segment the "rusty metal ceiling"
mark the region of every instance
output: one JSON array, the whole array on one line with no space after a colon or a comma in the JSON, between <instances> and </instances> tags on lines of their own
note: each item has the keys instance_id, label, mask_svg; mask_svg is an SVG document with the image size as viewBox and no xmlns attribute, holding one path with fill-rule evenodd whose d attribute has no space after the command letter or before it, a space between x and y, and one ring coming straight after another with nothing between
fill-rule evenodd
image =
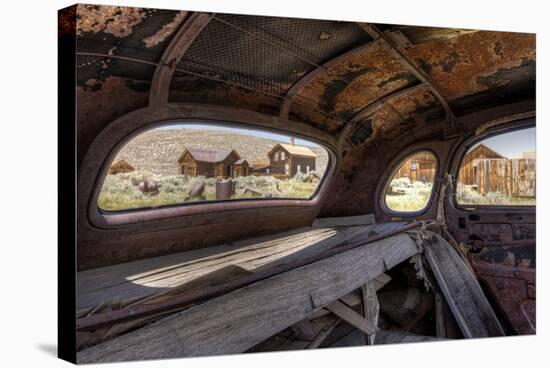
<instances>
[{"instance_id":1,"label":"rusty metal ceiling","mask_svg":"<svg viewBox=\"0 0 550 368\"><path fill-rule=\"evenodd\" d=\"M120 115L151 103L151 89L160 89L159 96L169 102L206 103L248 109L307 123L318 129L343 138L348 146L358 146L373 136L381 142L392 140L427 125L441 123L442 129L458 129L453 125L457 117L473 111L535 97L535 35L515 33L388 25L258 16L190 13L192 12L89 5L79 5L77 9L77 63L80 129L79 140L84 147L101 128ZM172 71L156 81L155 72L167 66Z\"/></svg>"}]
</instances>

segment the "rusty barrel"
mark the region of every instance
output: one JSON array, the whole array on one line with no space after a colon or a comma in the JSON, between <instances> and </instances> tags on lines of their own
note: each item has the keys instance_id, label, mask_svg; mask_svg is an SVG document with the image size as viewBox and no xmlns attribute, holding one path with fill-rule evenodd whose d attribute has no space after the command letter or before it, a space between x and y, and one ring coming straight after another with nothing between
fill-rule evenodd
<instances>
[{"instance_id":1,"label":"rusty barrel","mask_svg":"<svg viewBox=\"0 0 550 368\"><path fill-rule=\"evenodd\" d=\"M227 200L231 198L231 195L235 193L236 182L235 184L235 182L231 180L226 180L228 181L217 181L215 186L216 190L216 200Z\"/></svg>"}]
</instances>

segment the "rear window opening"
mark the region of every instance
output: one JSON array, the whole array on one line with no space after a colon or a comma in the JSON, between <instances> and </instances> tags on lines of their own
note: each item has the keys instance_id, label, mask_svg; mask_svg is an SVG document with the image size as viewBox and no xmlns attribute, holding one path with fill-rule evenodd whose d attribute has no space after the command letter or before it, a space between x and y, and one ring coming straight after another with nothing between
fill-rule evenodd
<instances>
[{"instance_id":1,"label":"rear window opening","mask_svg":"<svg viewBox=\"0 0 550 368\"><path fill-rule=\"evenodd\" d=\"M419 151L408 156L403 159L387 185L384 197L385 204L388 209L394 212L414 214L426 209L432 196L437 164L437 159L433 153L429 151Z\"/></svg>"},{"instance_id":2,"label":"rear window opening","mask_svg":"<svg viewBox=\"0 0 550 368\"><path fill-rule=\"evenodd\" d=\"M261 199L309 199L314 196L322 182L329 163L329 152L317 143L300 138L264 130L200 123L171 124L144 131L127 142L111 162L98 196L98 208L102 211L110 212L219 201Z\"/></svg>"},{"instance_id":3,"label":"rear window opening","mask_svg":"<svg viewBox=\"0 0 550 368\"><path fill-rule=\"evenodd\" d=\"M515 206L535 206L536 202L536 128L527 128L497 135L485 139L477 143L470 148L462 160L456 188L456 200L459 205Z\"/></svg>"}]
</instances>

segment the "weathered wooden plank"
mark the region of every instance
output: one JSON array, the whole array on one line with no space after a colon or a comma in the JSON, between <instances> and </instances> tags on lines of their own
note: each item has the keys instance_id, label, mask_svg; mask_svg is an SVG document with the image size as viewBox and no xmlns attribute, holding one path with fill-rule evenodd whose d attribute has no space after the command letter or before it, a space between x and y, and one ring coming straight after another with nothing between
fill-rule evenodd
<instances>
[{"instance_id":1,"label":"weathered wooden plank","mask_svg":"<svg viewBox=\"0 0 550 368\"><path fill-rule=\"evenodd\" d=\"M99 328L103 326L153 314L163 313L175 309L180 309L184 306L221 295L253 283L302 266L360 247L372 242L378 241L417 227L421 223L411 223L381 233L369 232L367 236L361 236L357 239L339 241L335 245L324 250L308 254L312 250L308 248L303 252L294 253L291 257L285 257L275 264L271 263L265 267L258 268L253 272L245 275L241 272L240 277L232 277L222 282L209 282L208 277L204 276L200 286L196 285L188 288L183 285L178 288L178 292L165 302L158 304L143 303L139 302L125 308L77 319L77 329L81 331ZM232 266L245 270L239 265ZM314 294L310 297L315 300L316 295Z\"/></svg>"},{"instance_id":2,"label":"weathered wooden plank","mask_svg":"<svg viewBox=\"0 0 550 368\"><path fill-rule=\"evenodd\" d=\"M337 229L329 228L316 229L308 228L253 240L249 240L229 245L224 245L211 248L107 267L78 273L78 310L93 307L103 302L118 298L125 300L153 295L179 286L229 265L238 265L242 268L252 270L279 261L287 261L292 256L304 256L325 250L335 246L340 242L351 239L366 231L371 231L369 226Z\"/></svg>"},{"instance_id":3,"label":"weathered wooden plank","mask_svg":"<svg viewBox=\"0 0 550 368\"><path fill-rule=\"evenodd\" d=\"M353 216L341 217L337 217L319 218L315 219L312 225L314 227L322 227L345 226L370 225L375 223L375 218L374 214L366 214L368 215Z\"/></svg>"},{"instance_id":4,"label":"weathered wooden plank","mask_svg":"<svg viewBox=\"0 0 550 368\"><path fill-rule=\"evenodd\" d=\"M447 333L446 332L446 328L445 303L444 299L442 294L438 292L435 295L435 306L436 328L436 336L442 338L446 337Z\"/></svg>"},{"instance_id":5,"label":"weathered wooden plank","mask_svg":"<svg viewBox=\"0 0 550 368\"><path fill-rule=\"evenodd\" d=\"M363 311L365 319L369 321L376 327L378 326L379 315L380 307L376 293L376 288L373 281L372 281L362 286L363 307ZM374 333L366 336L368 346L369 345L374 345L376 335Z\"/></svg>"},{"instance_id":6,"label":"weathered wooden plank","mask_svg":"<svg viewBox=\"0 0 550 368\"><path fill-rule=\"evenodd\" d=\"M178 357L239 353L247 350L271 336L309 316L316 309L322 307L367 283L383 272L417 253L417 245L408 234L398 234L288 271L252 284L161 320L142 328L78 353L78 363L84 363Z\"/></svg>"},{"instance_id":7,"label":"weathered wooden plank","mask_svg":"<svg viewBox=\"0 0 550 368\"><path fill-rule=\"evenodd\" d=\"M490 304L484 294L476 277L462 259L447 241L437 234L433 234L433 240L424 246L424 254L443 295L463 334L467 338L498 336L505 336L504 331Z\"/></svg>"},{"instance_id":8,"label":"weathered wooden plank","mask_svg":"<svg viewBox=\"0 0 550 368\"><path fill-rule=\"evenodd\" d=\"M349 307L340 301L337 300L324 307L337 316L362 331L368 335L374 334L378 329L376 326Z\"/></svg>"},{"instance_id":9,"label":"weathered wooden plank","mask_svg":"<svg viewBox=\"0 0 550 368\"><path fill-rule=\"evenodd\" d=\"M356 292L352 292L340 298L345 304L353 308L361 304L362 302L362 298L360 294ZM371 281L375 287L375 291L379 290L383 287L390 281L391 281L391 277L384 273L378 276ZM309 318L311 319L318 318L330 313L327 309L321 308L313 313Z\"/></svg>"}]
</instances>

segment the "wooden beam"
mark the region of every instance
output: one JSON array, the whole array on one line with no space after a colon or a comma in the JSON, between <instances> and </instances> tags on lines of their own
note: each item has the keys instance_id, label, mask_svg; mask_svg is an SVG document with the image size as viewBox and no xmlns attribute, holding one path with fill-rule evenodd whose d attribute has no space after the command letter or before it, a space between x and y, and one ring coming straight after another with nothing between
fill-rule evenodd
<instances>
[{"instance_id":1,"label":"wooden beam","mask_svg":"<svg viewBox=\"0 0 550 368\"><path fill-rule=\"evenodd\" d=\"M446 325L445 306L443 296L439 291L435 296L435 306L436 328L436 336L442 338L446 337Z\"/></svg>"},{"instance_id":2,"label":"wooden beam","mask_svg":"<svg viewBox=\"0 0 550 368\"><path fill-rule=\"evenodd\" d=\"M348 306L338 300L337 300L324 307L343 320L362 331L367 335L371 335L375 333L378 329L372 322L367 320Z\"/></svg>"},{"instance_id":3,"label":"wooden beam","mask_svg":"<svg viewBox=\"0 0 550 368\"><path fill-rule=\"evenodd\" d=\"M363 301L362 297L360 293L352 292L340 298L345 304L353 308L360 305ZM375 278L372 282L375 288L375 292L379 290L383 287L390 281L391 281L391 277L384 273ZM326 309L322 308L322 309L316 311L308 318L312 319L321 317L326 315L331 312Z\"/></svg>"},{"instance_id":4,"label":"wooden beam","mask_svg":"<svg viewBox=\"0 0 550 368\"><path fill-rule=\"evenodd\" d=\"M369 228L379 229L381 233L373 231L365 236L357 237L368 230L361 227L353 228L355 236L350 234L343 239L335 235L326 239L329 243L325 242L310 250L306 249L298 254L290 255L281 260L272 262L252 272L233 272L238 270L233 267L225 270L218 270L212 283L209 276L192 279L188 284L180 284L176 293L162 303L156 304L136 304L123 309L119 309L104 313L89 316L77 320L77 330L92 330L105 325L109 325L148 315L162 313L221 295L269 277L312 263L366 244L370 242L374 242L417 227L420 223L412 223L403 226L399 223L387 223L376 225L370 225ZM217 280L224 278L223 283Z\"/></svg>"},{"instance_id":5,"label":"wooden beam","mask_svg":"<svg viewBox=\"0 0 550 368\"><path fill-rule=\"evenodd\" d=\"M167 103L171 80L177 65L185 53L199 34L206 26L212 18L213 14L197 12L190 15L183 23L168 45L159 61L154 74L151 85L149 99L149 106L161 106Z\"/></svg>"},{"instance_id":6,"label":"wooden beam","mask_svg":"<svg viewBox=\"0 0 550 368\"><path fill-rule=\"evenodd\" d=\"M433 240L424 246L424 254L441 291L463 334L467 338L489 337L506 335L496 315L483 292L476 277L459 255L446 240L439 235L433 234Z\"/></svg>"},{"instance_id":7,"label":"wooden beam","mask_svg":"<svg viewBox=\"0 0 550 368\"><path fill-rule=\"evenodd\" d=\"M374 214L366 214L368 215L353 216L339 217L335 217L319 218L315 219L312 225L314 227L323 227L346 226L370 225L375 223L375 218Z\"/></svg>"},{"instance_id":8,"label":"wooden beam","mask_svg":"<svg viewBox=\"0 0 550 368\"><path fill-rule=\"evenodd\" d=\"M410 58L406 54L402 46L397 44L386 34L378 29L374 24L366 23L357 23L362 28L372 37L376 40L381 39L385 42L394 54L410 72L414 74L420 81L429 86L430 90L441 104L447 116L447 120L453 133L456 130L455 121L456 121L456 117L450 107L448 102L442 93L440 89L427 73L421 68Z\"/></svg>"},{"instance_id":9,"label":"wooden beam","mask_svg":"<svg viewBox=\"0 0 550 368\"><path fill-rule=\"evenodd\" d=\"M372 280L380 274L418 253L417 243L407 234L398 234L309 264L268 278L203 303L187 310L175 314L142 328L80 352L77 358L79 363L106 362L116 361L241 353L249 349L273 335L309 316L317 309L331 303Z\"/></svg>"},{"instance_id":10,"label":"wooden beam","mask_svg":"<svg viewBox=\"0 0 550 368\"><path fill-rule=\"evenodd\" d=\"M365 319L369 321L376 327L378 326L380 306L376 293L376 287L372 281L362 286L363 308L363 312ZM366 336L368 346L369 345L374 345L375 341L375 333Z\"/></svg>"}]
</instances>

